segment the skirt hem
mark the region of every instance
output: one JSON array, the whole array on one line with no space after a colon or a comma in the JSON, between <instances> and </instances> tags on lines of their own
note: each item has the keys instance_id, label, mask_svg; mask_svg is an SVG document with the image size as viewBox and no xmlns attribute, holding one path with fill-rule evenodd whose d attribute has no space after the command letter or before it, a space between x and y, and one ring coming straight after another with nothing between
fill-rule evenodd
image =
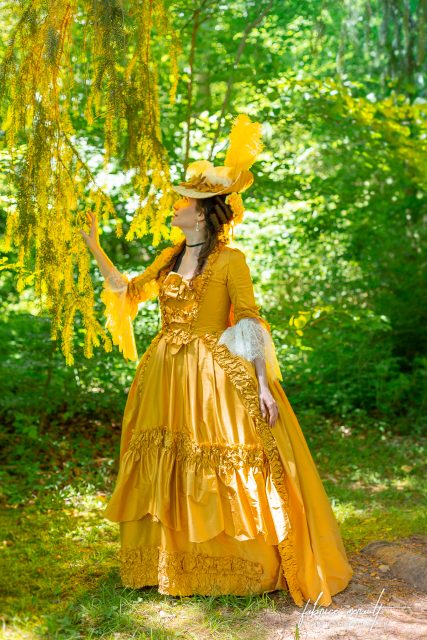
<instances>
[{"instance_id":1,"label":"skirt hem","mask_svg":"<svg viewBox=\"0 0 427 640\"><path fill-rule=\"evenodd\" d=\"M194 551L188 552L172 552L154 547L123 548L119 553L120 563L120 575L123 586L136 589L148 586L157 586L160 594L175 596L204 595L218 596L223 595L237 595L241 596L258 595L267 591L288 590L281 568L273 574L267 574L261 562L255 562L243 557L233 555L223 556L215 556Z\"/></svg>"}]
</instances>

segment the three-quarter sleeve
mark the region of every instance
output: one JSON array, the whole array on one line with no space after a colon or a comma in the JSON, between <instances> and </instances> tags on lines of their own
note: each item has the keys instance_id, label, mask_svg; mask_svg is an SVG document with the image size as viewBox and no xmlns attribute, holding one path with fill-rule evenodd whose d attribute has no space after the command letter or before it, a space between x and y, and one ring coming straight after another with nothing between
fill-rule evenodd
<instances>
[{"instance_id":1,"label":"three-quarter sleeve","mask_svg":"<svg viewBox=\"0 0 427 640\"><path fill-rule=\"evenodd\" d=\"M227 286L232 306L231 316L232 320L232 326L228 327L220 336L218 343L227 345L231 352L242 357L251 362L260 357L264 359L268 375L274 379L283 379L281 374L269 323L260 315L260 306L256 303L251 275L244 253L237 248L233 248L229 261L227 279Z\"/></svg>"},{"instance_id":2,"label":"three-quarter sleeve","mask_svg":"<svg viewBox=\"0 0 427 640\"><path fill-rule=\"evenodd\" d=\"M101 298L105 305L104 314L107 318L105 326L109 331L112 337L113 344L118 346L125 359L134 360L139 359L134 336L133 323L138 311L139 303L154 297L158 294L158 287L156 277L163 259L163 251L145 270L142 274L132 277L125 273L120 273L115 267L104 281Z\"/></svg>"}]
</instances>

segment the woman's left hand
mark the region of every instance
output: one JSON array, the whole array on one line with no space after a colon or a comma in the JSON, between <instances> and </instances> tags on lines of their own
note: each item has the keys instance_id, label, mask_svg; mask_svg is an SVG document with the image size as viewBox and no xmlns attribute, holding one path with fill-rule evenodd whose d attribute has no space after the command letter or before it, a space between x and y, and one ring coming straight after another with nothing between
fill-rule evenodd
<instances>
[{"instance_id":1,"label":"woman's left hand","mask_svg":"<svg viewBox=\"0 0 427 640\"><path fill-rule=\"evenodd\" d=\"M277 404L272 395L270 391L267 387L261 387L259 391L259 396L260 408L264 419L268 420L270 427L274 426L278 418L279 413Z\"/></svg>"}]
</instances>

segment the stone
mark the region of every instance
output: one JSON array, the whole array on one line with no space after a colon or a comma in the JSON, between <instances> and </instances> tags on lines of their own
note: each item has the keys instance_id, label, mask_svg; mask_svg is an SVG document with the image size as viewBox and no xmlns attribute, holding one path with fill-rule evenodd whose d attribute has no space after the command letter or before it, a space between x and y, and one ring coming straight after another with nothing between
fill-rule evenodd
<instances>
[{"instance_id":1,"label":"stone","mask_svg":"<svg viewBox=\"0 0 427 640\"><path fill-rule=\"evenodd\" d=\"M398 544L387 541L376 541L369 544L360 551L365 554L371 555L385 564L379 566L385 566L389 567L391 574L406 581L410 585L423 593L427 593L427 557L417 552L409 551L404 547Z\"/></svg>"}]
</instances>

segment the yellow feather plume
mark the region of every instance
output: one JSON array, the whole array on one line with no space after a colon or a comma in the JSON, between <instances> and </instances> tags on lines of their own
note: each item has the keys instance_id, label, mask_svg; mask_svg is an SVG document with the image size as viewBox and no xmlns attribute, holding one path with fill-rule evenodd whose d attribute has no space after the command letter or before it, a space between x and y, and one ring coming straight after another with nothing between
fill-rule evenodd
<instances>
[{"instance_id":1,"label":"yellow feather plume","mask_svg":"<svg viewBox=\"0 0 427 640\"><path fill-rule=\"evenodd\" d=\"M248 170L255 161L258 155L263 150L261 123L251 122L250 118L245 114L239 114L234 121L229 136L230 144L225 159L224 165L233 169L231 177L236 178L241 171Z\"/></svg>"}]
</instances>

